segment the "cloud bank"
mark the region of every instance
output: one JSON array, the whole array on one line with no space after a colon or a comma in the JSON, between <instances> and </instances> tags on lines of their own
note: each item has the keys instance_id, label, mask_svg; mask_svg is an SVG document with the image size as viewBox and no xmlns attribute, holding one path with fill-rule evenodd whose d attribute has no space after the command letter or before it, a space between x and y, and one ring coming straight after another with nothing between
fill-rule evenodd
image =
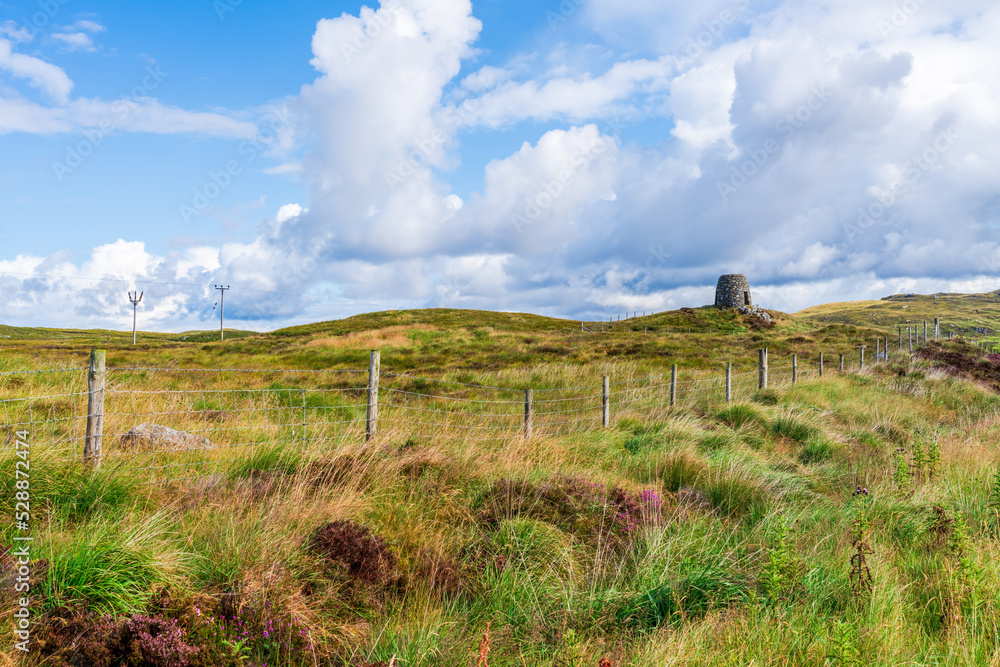
<instances>
[{"instance_id":1,"label":"cloud bank","mask_svg":"<svg viewBox=\"0 0 1000 667\"><path fill-rule=\"evenodd\" d=\"M294 120L271 149L272 173L291 173L308 184L308 201L290 204L261 224L256 240L157 256L137 240L109 242L78 267L54 257L18 257L0 262L0 284L15 297L6 307L6 318L29 318L47 304L51 290L74 280L108 278L130 288L147 281L173 285L152 319L161 327L185 328L210 316L210 281L233 283L226 320L262 328L383 308L438 306L518 310L590 319L633 310L653 311L709 303L719 273L746 272L762 305L789 311L824 301L872 298L899 291L994 290L1000 259L1000 131L1000 71L991 65L1000 58L1000 7L981 1L879 5L851 0L770 3L765 11L738 0L698 4L591 1L554 23L544 52L512 55L508 62L483 66L475 46L482 27L467 0L391 0L378 7L319 21L311 44L316 75L286 107ZM13 51L13 42L0 37L0 67L50 98L44 112L22 98L0 98L0 131L58 132L100 116L100 101L70 100L72 84L59 69ZM448 177L463 169L463 143L513 128L530 134L518 149L487 162L478 191L454 193ZM206 117L148 101L133 130L203 132L236 137L253 129L227 117ZM94 298L104 282L80 289L73 322L122 324L129 314L118 303Z\"/></svg>"}]
</instances>

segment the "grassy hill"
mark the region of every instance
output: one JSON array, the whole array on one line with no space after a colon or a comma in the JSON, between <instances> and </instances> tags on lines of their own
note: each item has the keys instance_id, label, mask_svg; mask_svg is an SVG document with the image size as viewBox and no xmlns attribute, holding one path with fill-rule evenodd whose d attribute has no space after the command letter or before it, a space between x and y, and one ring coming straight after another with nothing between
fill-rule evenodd
<instances>
[{"instance_id":1,"label":"grassy hill","mask_svg":"<svg viewBox=\"0 0 1000 667\"><path fill-rule=\"evenodd\" d=\"M775 358L789 358L793 352L805 358L855 351L858 344L872 345L882 331L874 327L845 324L826 325L775 312L773 326L763 326L758 320L710 307L667 312L607 323L602 331L581 333L580 322L525 314L446 309L371 313L339 320L298 326L267 333L234 332L219 342L211 331L179 334L142 334L133 348L130 334L98 331L27 330L0 341L3 358L9 368L84 364L91 347L107 348L109 366L233 367L326 369L367 367L368 349L382 349L383 367L394 372L415 371L434 377L457 371L495 372L505 368L529 365L568 364L583 365L617 359L644 364L647 368L661 368L674 363L687 368L721 368L727 360L738 364L753 359L759 347L768 347Z\"/></svg>"},{"instance_id":2,"label":"grassy hill","mask_svg":"<svg viewBox=\"0 0 1000 667\"><path fill-rule=\"evenodd\" d=\"M66 433L84 409L67 398L63 375L0 377L8 445L0 464L13 471L18 459L11 422L31 412L30 487L5 474L3 516L13 517L19 489L31 495L33 650L25 665L182 667L247 666L547 666L995 664L1000 660L1000 477L997 465L1000 363L964 341L943 341L859 372L810 374L760 392L743 383L731 405L721 400L719 382L684 385L678 406L670 407L661 388L638 401L634 381L679 363L686 379L699 369L717 378L726 361L747 362L766 345L776 366L795 352L803 365L820 352L847 352L890 331L893 309L917 299L876 309L841 303L776 318L771 327L724 310L690 309L629 319L602 333L581 333L578 322L518 314L443 309L378 313L220 341L150 336L134 349L121 333L16 331L0 341L4 370L83 364L90 345L104 345L112 366L294 369L276 374L123 372L111 375L107 429L149 419L210 435L219 447L148 455L112 435L105 438L106 463L93 471L67 455ZM411 371L431 380L386 379L385 424L372 441L364 442L364 375L310 374L293 370L367 368L368 349L382 349L384 372ZM521 414L521 393L470 386L531 387L556 417L586 403L585 422L538 422L535 437L475 428ZM610 428L599 424L600 374L613 377ZM350 437L317 437L320 423L360 423ZM5 632L13 634L14 591L4 586ZM16 561L0 554L0 578L13 582ZM251 432L242 447L222 447L230 433ZM6 546L21 532L9 519L0 526Z\"/></svg>"},{"instance_id":3,"label":"grassy hill","mask_svg":"<svg viewBox=\"0 0 1000 667\"><path fill-rule=\"evenodd\" d=\"M959 335L983 335L975 329L988 329L995 338L1000 331L1000 291L982 294L954 294L942 293L931 295L896 295L874 302L868 301L832 303L811 307L794 314L796 318L813 324L836 323L879 327L895 331L898 326L919 326L922 332L923 321L927 321L932 331L934 318L941 318L942 334L953 332Z\"/></svg>"}]
</instances>

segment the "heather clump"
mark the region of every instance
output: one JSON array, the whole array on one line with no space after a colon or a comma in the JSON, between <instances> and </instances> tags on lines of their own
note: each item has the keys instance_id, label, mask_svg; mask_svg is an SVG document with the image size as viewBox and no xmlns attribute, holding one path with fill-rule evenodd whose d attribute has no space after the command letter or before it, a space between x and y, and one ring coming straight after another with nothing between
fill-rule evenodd
<instances>
[{"instance_id":1,"label":"heather clump","mask_svg":"<svg viewBox=\"0 0 1000 667\"><path fill-rule=\"evenodd\" d=\"M199 648L188 643L186 633L176 620L144 615L137 615L124 621L120 627L118 640L122 648L126 664L153 667L188 667L191 663L191 659L198 654Z\"/></svg>"},{"instance_id":2,"label":"heather clump","mask_svg":"<svg viewBox=\"0 0 1000 667\"><path fill-rule=\"evenodd\" d=\"M106 667L112 664L112 647L116 640L117 630L116 624L110 617L102 616L82 608L60 607L52 610L39 620L32 635L33 657L37 657L41 663L53 667L74 667L78 664L88 664L94 667Z\"/></svg>"},{"instance_id":3,"label":"heather clump","mask_svg":"<svg viewBox=\"0 0 1000 667\"><path fill-rule=\"evenodd\" d=\"M312 664L316 648L307 625L286 610L274 607L268 602L253 602L227 609L225 595L221 605L204 598L200 601L178 599L162 594L156 596L144 612L117 619L81 609L56 608L41 621L35 644L40 664L55 667L207 667Z\"/></svg>"},{"instance_id":4,"label":"heather clump","mask_svg":"<svg viewBox=\"0 0 1000 667\"><path fill-rule=\"evenodd\" d=\"M43 664L58 667L75 667L82 665L101 667L133 666L138 667L199 667L208 663L197 661L201 649L193 643L187 631L176 619L144 614L118 619L79 609L59 608L51 612L40 622L34 645Z\"/></svg>"},{"instance_id":5,"label":"heather clump","mask_svg":"<svg viewBox=\"0 0 1000 667\"><path fill-rule=\"evenodd\" d=\"M322 557L330 567L344 572L352 578L371 584L383 585L388 583L396 577L398 560L386 541L364 526L349 520L340 520L327 523L314 533L309 542L309 549Z\"/></svg>"},{"instance_id":6,"label":"heather clump","mask_svg":"<svg viewBox=\"0 0 1000 667\"><path fill-rule=\"evenodd\" d=\"M258 602L251 604L246 604L226 615L196 606L189 610L185 622L188 627L191 639L201 650L201 662L193 663L192 667L212 667L231 664L267 665L311 663L315 648L310 631L303 621L285 610L275 607L269 602Z\"/></svg>"}]
</instances>

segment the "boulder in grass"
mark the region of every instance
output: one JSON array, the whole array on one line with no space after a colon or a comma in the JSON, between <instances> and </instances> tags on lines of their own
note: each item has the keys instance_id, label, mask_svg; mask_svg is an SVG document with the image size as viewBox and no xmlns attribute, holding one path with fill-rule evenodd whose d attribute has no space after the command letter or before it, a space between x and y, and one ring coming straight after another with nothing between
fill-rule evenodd
<instances>
[{"instance_id":1,"label":"boulder in grass","mask_svg":"<svg viewBox=\"0 0 1000 667\"><path fill-rule=\"evenodd\" d=\"M136 426L123 435L120 440L123 448L127 450L140 448L161 451L173 451L197 449L201 449L213 447L213 443L205 437L155 424L144 423Z\"/></svg>"}]
</instances>

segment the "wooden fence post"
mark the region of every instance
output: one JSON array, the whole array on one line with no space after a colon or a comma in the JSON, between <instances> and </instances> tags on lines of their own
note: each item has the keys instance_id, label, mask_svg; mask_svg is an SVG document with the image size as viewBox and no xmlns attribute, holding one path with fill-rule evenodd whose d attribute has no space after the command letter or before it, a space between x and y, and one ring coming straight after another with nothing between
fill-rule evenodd
<instances>
[{"instance_id":1,"label":"wooden fence post","mask_svg":"<svg viewBox=\"0 0 1000 667\"><path fill-rule=\"evenodd\" d=\"M531 439L533 432L533 392L531 388L525 389L524 410L524 437L527 439Z\"/></svg>"},{"instance_id":2,"label":"wooden fence post","mask_svg":"<svg viewBox=\"0 0 1000 667\"><path fill-rule=\"evenodd\" d=\"M610 423L609 394L609 377L605 375L602 380L602 426L606 428Z\"/></svg>"},{"instance_id":3,"label":"wooden fence post","mask_svg":"<svg viewBox=\"0 0 1000 667\"><path fill-rule=\"evenodd\" d=\"M927 346L928 330L927 321L923 321L923 330L924 346Z\"/></svg>"},{"instance_id":4,"label":"wooden fence post","mask_svg":"<svg viewBox=\"0 0 1000 667\"><path fill-rule=\"evenodd\" d=\"M677 368L676 364L672 364L671 371L670 396L670 407L674 407L676 403L677 391Z\"/></svg>"},{"instance_id":5,"label":"wooden fence post","mask_svg":"<svg viewBox=\"0 0 1000 667\"><path fill-rule=\"evenodd\" d=\"M380 363L380 352L373 349L370 353L369 380L367 394L366 442L370 440L375 436L377 429L378 397L379 387Z\"/></svg>"},{"instance_id":6,"label":"wooden fence post","mask_svg":"<svg viewBox=\"0 0 1000 667\"><path fill-rule=\"evenodd\" d=\"M876 353L875 362L876 366L880 361L881 357L881 350L880 345L881 343L881 339L877 337L876 340Z\"/></svg>"},{"instance_id":7,"label":"wooden fence post","mask_svg":"<svg viewBox=\"0 0 1000 667\"><path fill-rule=\"evenodd\" d=\"M899 341L898 348L901 352L903 348L902 343L902 328L901 326L898 328L899 332Z\"/></svg>"},{"instance_id":8,"label":"wooden fence post","mask_svg":"<svg viewBox=\"0 0 1000 667\"><path fill-rule=\"evenodd\" d=\"M822 377L824 372L824 356L822 352L820 352L819 355L819 361L818 365L819 369L819 376Z\"/></svg>"},{"instance_id":9,"label":"wooden fence post","mask_svg":"<svg viewBox=\"0 0 1000 667\"><path fill-rule=\"evenodd\" d=\"M793 353L792 358L792 383L795 384L797 383L797 374L798 376L797 367L797 354Z\"/></svg>"},{"instance_id":10,"label":"wooden fence post","mask_svg":"<svg viewBox=\"0 0 1000 667\"><path fill-rule=\"evenodd\" d=\"M763 348L759 350L758 386L759 390L767 389L768 383L767 349L767 348Z\"/></svg>"},{"instance_id":11,"label":"wooden fence post","mask_svg":"<svg viewBox=\"0 0 1000 667\"><path fill-rule=\"evenodd\" d=\"M864 358L865 344L858 347L860 352L859 361L859 370L864 370Z\"/></svg>"},{"instance_id":12,"label":"wooden fence post","mask_svg":"<svg viewBox=\"0 0 1000 667\"><path fill-rule=\"evenodd\" d=\"M84 449L84 462L91 463L99 469L101 460L103 429L105 379L106 375L106 350L91 350L88 378L88 408Z\"/></svg>"},{"instance_id":13,"label":"wooden fence post","mask_svg":"<svg viewBox=\"0 0 1000 667\"><path fill-rule=\"evenodd\" d=\"M940 335L940 318L935 318L934 325L934 340L938 340Z\"/></svg>"},{"instance_id":14,"label":"wooden fence post","mask_svg":"<svg viewBox=\"0 0 1000 667\"><path fill-rule=\"evenodd\" d=\"M908 344L909 352L912 353L913 351L913 334L912 327L908 327Z\"/></svg>"},{"instance_id":15,"label":"wooden fence post","mask_svg":"<svg viewBox=\"0 0 1000 667\"><path fill-rule=\"evenodd\" d=\"M728 403L732 401L732 385L731 362L727 362L726 366L725 387L725 392L726 402Z\"/></svg>"},{"instance_id":16,"label":"wooden fence post","mask_svg":"<svg viewBox=\"0 0 1000 667\"><path fill-rule=\"evenodd\" d=\"M843 353L839 354L839 371L842 372L845 370L845 358Z\"/></svg>"}]
</instances>

